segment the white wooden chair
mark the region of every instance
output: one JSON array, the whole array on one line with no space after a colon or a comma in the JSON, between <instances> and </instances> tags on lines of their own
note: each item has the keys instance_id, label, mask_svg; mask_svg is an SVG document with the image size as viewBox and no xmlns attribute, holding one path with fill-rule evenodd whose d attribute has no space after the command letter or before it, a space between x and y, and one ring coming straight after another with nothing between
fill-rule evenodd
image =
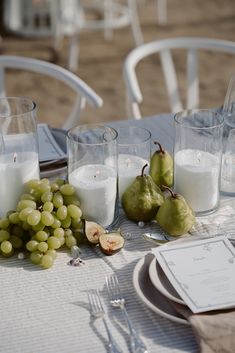
<instances>
[{"instance_id":1,"label":"white wooden chair","mask_svg":"<svg viewBox=\"0 0 235 353\"><path fill-rule=\"evenodd\" d=\"M79 0L4 0L4 27L13 34L31 38L52 37L52 47L57 54L62 46L64 36L69 36L68 68L74 72L78 67L79 47L79 36L81 31L88 30L103 30L106 39L112 39L114 30L120 28L130 25L133 33L135 44L139 45L143 43L143 35L140 27L136 0L127 0L127 4L121 4L116 0L97 0L90 4L94 10L99 11L102 15L102 19L87 19L86 14L86 1L83 3Z\"/></svg>"},{"instance_id":2,"label":"white wooden chair","mask_svg":"<svg viewBox=\"0 0 235 353\"><path fill-rule=\"evenodd\" d=\"M187 54L187 66L186 70L187 80L187 108L191 109L199 107L199 88L198 65L198 53L200 50L207 51L221 52L226 53L235 54L235 42L217 39L189 37L182 37L180 38L172 38L160 40L144 44L132 50L127 57L124 63L123 73L126 86L127 102L127 113L129 118L141 119L142 116L139 105L143 100L143 98L137 78L136 73L136 66L140 61L149 56L157 53L160 57L162 68L170 103L171 111L173 112L177 112L183 109L183 106L180 98L175 67L172 56L172 50L177 49L185 49Z\"/></svg>"},{"instance_id":3,"label":"white wooden chair","mask_svg":"<svg viewBox=\"0 0 235 353\"><path fill-rule=\"evenodd\" d=\"M54 64L44 61L27 57L0 55L0 97L6 96L5 86L5 73L6 69L17 69L21 70L30 71L51 77L56 79L62 82L72 89L76 94L76 98L71 114L67 118L62 127L64 129L68 129L78 124L80 116L82 111L85 107L85 103L87 102L95 108L101 107L103 103L102 99L82 80L78 76L66 69ZM58 110L60 109L58 106Z\"/></svg>"}]
</instances>

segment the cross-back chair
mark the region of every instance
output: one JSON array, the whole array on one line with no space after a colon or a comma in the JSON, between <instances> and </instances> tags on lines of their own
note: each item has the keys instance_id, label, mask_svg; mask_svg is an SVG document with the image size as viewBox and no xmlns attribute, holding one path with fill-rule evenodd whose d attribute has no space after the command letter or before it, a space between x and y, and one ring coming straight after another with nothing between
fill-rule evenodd
<instances>
[{"instance_id":1,"label":"cross-back chair","mask_svg":"<svg viewBox=\"0 0 235 353\"><path fill-rule=\"evenodd\" d=\"M126 86L127 106L127 113L129 118L141 119L142 115L140 109L140 105L144 99L140 87L137 77L137 64L144 59L153 54L159 54L167 91L169 99L171 111L175 113L183 109L183 105L180 97L177 76L172 54L175 49L185 49L187 54L187 65L186 69L187 81L187 109L199 108L199 87L198 64L198 55L199 51L207 51L228 53L235 55L235 42L220 39L180 37L181 38L171 38L153 41L134 48L128 55L125 60L123 68L123 73Z\"/></svg>"},{"instance_id":2,"label":"cross-back chair","mask_svg":"<svg viewBox=\"0 0 235 353\"><path fill-rule=\"evenodd\" d=\"M34 72L37 73L54 78L62 82L72 89L76 93L76 97L74 105L70 114L65 121L62 127L64 129L68 129L78 124L80 117L82 112L85 107L86 101L95 108L101 107L103 103L102 99L96 93L93 89L80 78L76 75L68 70L58 65L53 64L46 61L25 57L18 56L0 55L0 96L2 97L6 96L6 85L5 74L7 69L14 69ZM58 112L60 108L58 105Z\"/></svg>"}]
</instances>

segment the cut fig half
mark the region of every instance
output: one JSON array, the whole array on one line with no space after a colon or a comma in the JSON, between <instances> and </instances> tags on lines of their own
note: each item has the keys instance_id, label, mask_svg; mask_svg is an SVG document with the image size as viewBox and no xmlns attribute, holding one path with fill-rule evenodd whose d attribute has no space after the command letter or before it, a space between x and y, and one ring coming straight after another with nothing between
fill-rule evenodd
<instances>
[{"instance_id":1,"label":"cut fig half","mask_svg":"<svg viewBox=\"0 0 235 353\"><path fill-rule=\"evenodd\" d=\"M102 226L95 222L85 220L84 225L84 232L89 242L89 243L94 244L94 245L99 243L99 237L103 234L105 233L105 229Z\"/></svg>"},{"instance_id":2,"label":"cut fig half","mask_svg":"<svg viewBox=\"0 0 235 353\"><path fill-rule=\"evenodd\" d=\"M123 248L124 244L124 238L119 234L121 233L114 232L112 233L105 233L99 236L99 244L102 252L107 255L112 255L119 251Z\"/></svg>"}]
</instances>

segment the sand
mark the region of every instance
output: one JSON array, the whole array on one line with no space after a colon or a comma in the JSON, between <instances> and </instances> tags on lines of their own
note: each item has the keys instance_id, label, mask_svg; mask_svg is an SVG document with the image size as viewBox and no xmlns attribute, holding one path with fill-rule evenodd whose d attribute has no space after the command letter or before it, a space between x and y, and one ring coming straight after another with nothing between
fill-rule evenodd
<instances>
[{"instance_id":1,"label":"sand","mask_svg":"<svg viewBox=\"0 0 235 353\"><path fill-rule=\"evenodd\" d=\"M87 107L77 123L98 122L105 122L127 118L126 112L125 87L122 72L123 63L127 55L135 46L130 26L115 31L113 40L105 41L102 31L83 31L80 36L80 46L79 67L76 73L83 79L102 97L104 104L99 110ZM139 0L139 15L145 42L166 38L182 36L218 38L235 41L235 5L234 0L168 0L167 7L167 23L164 27L158 24L155 0ZM27 96L36 101L38 108L38 121L47 123L54 127L60 127L69 113L74 100L74 93L62 84L40 75L10 71L7 77L7 95ZM226 91L229 79L235 71L235 59L233 55L206 52L200 55L201 63L199 68L200 78L200 108L216 107L222 105ZM144 117L170 111L169 104L158 56L152 56L137 66L139 79L144 97L144 101L141 107ZM2 30L2 54L28 56L46 60L52 60L51 39L26 39L11 35ZM180 82L180 88L183 98L185 90L185 52L177 51L174 57ZM57 63L66 68L68 51L68 39L66 38L63 43Z\"/></svg>"}]
</instances>

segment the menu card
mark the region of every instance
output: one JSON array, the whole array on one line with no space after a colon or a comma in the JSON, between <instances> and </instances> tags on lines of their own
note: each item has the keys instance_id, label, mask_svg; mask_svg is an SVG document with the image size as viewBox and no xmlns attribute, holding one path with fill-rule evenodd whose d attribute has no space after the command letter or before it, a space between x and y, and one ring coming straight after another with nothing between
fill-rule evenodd
<instances>
[{"instance_id":1,"label":"menu card","mask_svg":"<svg viewBox=\"0 0 235 353\"><path fill-rule=\"evenodd\" d=\"M219 237L201 240L197 240L183 243L176 245L166 245L155 248L152 251L155 255L165 274L178 293L192 312L197 313L219 309L235 307L235 249L229 240L224 236L217 236Z\"/></svg>"},{"instance_id":2,"label":"menu card","mask_svg":"<svg viewBox=\"0 0 235 353\"><path fill-rule=\"evenodd\" d=\"M53 160L58 160L66 158L66 155L57 142L52 134L51 130L47 124L38 124L37 127L38 136L39 144L39 156L40 162L43 162Z\"/></svg>"}]
</instances>

